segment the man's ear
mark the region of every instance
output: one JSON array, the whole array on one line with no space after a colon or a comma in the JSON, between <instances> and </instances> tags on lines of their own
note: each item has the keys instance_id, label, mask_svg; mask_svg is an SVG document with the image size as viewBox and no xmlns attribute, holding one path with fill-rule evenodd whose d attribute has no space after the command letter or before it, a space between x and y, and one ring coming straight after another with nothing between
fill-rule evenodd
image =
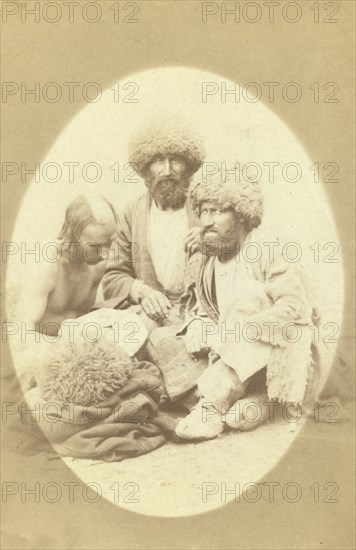
<instances>
[{"instance_id":1,"label":"man's ear","mask_svg":"<svg viewBox=\"0 0 356 550\"><path fill-rule=\"evenodd\" d=\"M241 214L236 214L237 221L239 225L240 225L242 229L248 229L249 225L248 219L247 221Z\"/></svg>"}]
</instances>

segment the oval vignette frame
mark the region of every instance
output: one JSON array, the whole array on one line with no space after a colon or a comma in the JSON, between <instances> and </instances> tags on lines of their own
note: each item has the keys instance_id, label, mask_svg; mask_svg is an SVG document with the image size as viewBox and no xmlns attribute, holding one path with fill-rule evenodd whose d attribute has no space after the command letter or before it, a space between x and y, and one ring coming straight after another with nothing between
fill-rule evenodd
<instances>
[{"instance_id":1,"label":"oval vignette frame","mask_svg":"<svg viewBox=\"0 0 356 550\"><path fill-rule=\"evenodd\" d=\"M239 102L221 101L221 83L229 90L236 84L215 74L186 67L167 67L129 74L123 83L137 90L134 94L124 96L116 102L113 90L108 88L97 103L90 103L76 114L58 137L41 164L38 182L32 182L24 198L16 220L12 241L29 243L53 241L63 221L66 205L78 194L104 195L120 210L129 198L143 191L143 183L128 167L127 144L132 133L147 117L182 116L200 133L205 141L210 169L223 162L229 167L237 161L243 165L253 163L262 170L261 185L265 200L264 226L269 232L301 244L306 269L315 292L315 298L325 322L341 323L343 307L343 271L341 262L327 264L325 257L317 261L312 246L319 242L321 254L325 245L338 242L337 232L322 183L314 181L313 163L299 142L282 120L260 101L252 102L242 98ZM85 483L94 481L100 484L103 497L121 507L141 514L166 517L182 517L211 511L225 504L220 493L222 482L229 488L238 482L237 492L249 483L258 483L288 450L302 428L302 418L300 423L271 422L249 433L229 433L218 439L201 443L178 445L170 442L149 454L115 463L95 463L91 460L64 458L64 462ZM25 269L14 256L8 267L11 290L20 288ZM89 181L93 173L82 170L89 162L101 166L101 178L97 182ZM61 165L61 179L55 183L48 181L51 168L49 162ZM205 83L217 85L219 92L209 95L202 102L202 89ZM79 162L74 181L70 183L65 162ZM32 214L39 202L43 205L40 218L34 227ZM20 369L16 345L11 343L16 371ZM268 166L275 162L279 162L272 183ZM330 296L328 290L335 280L339 291ZM294 163L299 166L302 176L298 181L289 181L299 173ZM204 495L208 485L219 492ZM118 481L121 494L111 487ZM226 503L236 498L230 493ZM126 97L139 100L125 102ZM290 169L282 173L290 162ZM43 172L45 164L50 172Z\"/></svg>"}]
</instances>

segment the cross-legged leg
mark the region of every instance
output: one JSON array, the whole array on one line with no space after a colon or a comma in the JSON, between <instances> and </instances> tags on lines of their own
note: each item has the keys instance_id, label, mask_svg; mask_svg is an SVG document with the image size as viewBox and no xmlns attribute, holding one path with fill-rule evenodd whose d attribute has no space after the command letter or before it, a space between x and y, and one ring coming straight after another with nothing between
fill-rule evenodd
<instances>
[{"instance_id":1,"label":"cross-legged leg","mask_svg":"<svg viewBox=\"0 0 356 550\"><path fill-rule=\"evenodd\" d=\"M241 382L236 372L220 359L214 362L210 362L209 365L197 381L197 388L200 399L197 405L192 409L190 414L179 423L176 429L176 434L183 439L211 439L223 432L225 425L222 416L237 400L242 398L246 393L248 382Z\"/></svg>"}]
</instances>

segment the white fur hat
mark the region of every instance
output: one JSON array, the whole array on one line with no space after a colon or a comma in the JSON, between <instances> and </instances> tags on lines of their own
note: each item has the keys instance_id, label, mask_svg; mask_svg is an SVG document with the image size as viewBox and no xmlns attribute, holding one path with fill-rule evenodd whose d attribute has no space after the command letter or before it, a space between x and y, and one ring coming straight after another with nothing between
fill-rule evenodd
<instances>
[{"instance_id":1,"label":"white fur hat","mask_svg":"<svg viewBox=\"0 0 356 550\"><path fill-rule=\"evenodd\" d=\"M189 166L191 174L195 173L203 163L205 156L205 149L201 138L197 133L179 120L171 119L169 120L158 120L145 125L133 136L129 146L129 162L140 176L143 176L145 167L157 156L179 155L185 159Z\"/></svg>"}]
</instances>

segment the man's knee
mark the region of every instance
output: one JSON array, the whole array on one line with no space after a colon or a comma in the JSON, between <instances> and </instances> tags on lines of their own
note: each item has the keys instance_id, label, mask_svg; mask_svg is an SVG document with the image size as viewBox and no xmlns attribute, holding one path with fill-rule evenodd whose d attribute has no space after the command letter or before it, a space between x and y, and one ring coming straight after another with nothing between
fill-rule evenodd
<instances>
[{"instance_id":1,"label":"man's knee","mask_svg":"<svg viewBox=\"0 0 356 550\"><path fill-rule=\"evenodd\" d=\"M142 310L137 313L142 320L145 325L146 329L147 329L148 333L150 333L155 329L161 326L158 323L147 316L145 312Z\"/></svg>"}]
</instances>

